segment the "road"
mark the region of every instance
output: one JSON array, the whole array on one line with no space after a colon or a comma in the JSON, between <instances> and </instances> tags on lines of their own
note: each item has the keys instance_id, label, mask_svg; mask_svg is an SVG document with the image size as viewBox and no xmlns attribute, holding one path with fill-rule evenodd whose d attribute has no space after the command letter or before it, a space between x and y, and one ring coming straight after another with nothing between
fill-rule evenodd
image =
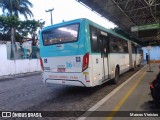
<instances>
[{"instance_id":1,"label":"road","mask_svg":"<svg viewBox=\"0 0 160 120\"><path fill-rule=\"evenodd\" d=\"M120 76L120 79L117 85L113 85L111 82L107 82L106 84L92 88L77 87L71 86L67 86L51 84L44 84L41 79L41 75L39 74L34 74L26 76L19 76L7 79L1 79L0 82L0 111L86 111L114 89L122 83L139 69L142 67L142 66L133 71L130 71ZM48 120L48 119L55 120L59 119L60 120L72 120L77 119L74 117L70 118L60 117L58 118L41 118L43 120L43 119ZM12 118L13 120L20 120L25 118ZM11 118L7 118L10 120Z\"/></svg>"}]
</instances>

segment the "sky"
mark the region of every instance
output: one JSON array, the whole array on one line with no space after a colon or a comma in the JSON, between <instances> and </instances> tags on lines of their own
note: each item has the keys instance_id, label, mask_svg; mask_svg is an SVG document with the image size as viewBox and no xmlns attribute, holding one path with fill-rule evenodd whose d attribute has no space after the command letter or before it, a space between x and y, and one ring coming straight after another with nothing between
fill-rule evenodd
<instances>
[{"instance_id":1,"label":"sky","mask_svg":"<svg viewBox=\"0 0 160 120\"><path fill-rule=\"evenodd\" d=\"M49 9L54 8L53 13L52 11L53 20L53 24L59 23L63 21L63 20L66 21L75 19L80 18L87 18L99 24L103 25L108 28L112 28L116 26L115 25L111 23L107 20L104 19L87 8L75 0L30 0L30 2L35 6L31 9L34 15L34 19L39 20L41 19L46 22L45 26L47 26L51 24L51 17L50 12L44 12Z\"/></svg>"},{"instance_id":2,"label":"sky","mask_svg":"<svg viewBox=\"0 0 160 120\"><path fill-rule=\"evenodd\" d=\"M106 27L107 28L112 28L116 26L107 20L105 19L104 19L92 11L81 4L75 0L28 0L33 4L33 8L31 8L32 13L34 14L34 18L29 18L32 19L38 20L45 21L45 26L47 26L51 24L51 17L50 12L44 12L49 9L54 8L53 13L52 11L53 20L53 24L59 23L63 21L63 20L66 21L75 19L80 18L87 18L101 25ZM23 20L24 20L24 17L21 16L20 19Z\"/></svg>"}]
</instances>

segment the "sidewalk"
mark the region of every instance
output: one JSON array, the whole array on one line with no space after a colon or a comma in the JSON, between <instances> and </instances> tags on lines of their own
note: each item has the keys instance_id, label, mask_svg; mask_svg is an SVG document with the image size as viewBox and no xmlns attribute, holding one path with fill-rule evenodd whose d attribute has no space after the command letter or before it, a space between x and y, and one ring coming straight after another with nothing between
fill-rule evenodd
<instances>
[{"instance_id":1,"label":"sidewalk","mask_svg":"<svg viewBox=\"0 0 160 120\"><path fill-rule=\"evenodd\" d=\"M151 112L158 111L160 112L160 109L155 109L154 104L152 104L149 102L153 100L152 99L150 93L149 83L155 79L159 71L158 64L154 63L156 64L151 64L151 70L154 72L146 72L149 70L149 66L147 65L145 66L139 71L130 78L125 82L114 90L100 101L98 103L88 110L89 111L94 111L91 115L90 112L86 112L83 117L78 118L78 120L112 120L110 119L117 120L122 120L126 119L128 120L132 119L133 120L146 119L150 120L154 119L154 120L158 119L156 120L160 119L156 117L145 117L144 114L146 111L146 113ZM139 117L134 117L131 115L137 114L135 113L144 115L143 116ZM111 117L106 117L108 116L113 116ZM90 116L91 117L86 117L86 116ZM159 113L159 116L160 118L160 114Z\"/></svg>"},{"instance_id":2,"label":"sidewalk","mask_svg":"<svg viewBox=\"0 0 160 120\"><path fill-rule=\"evenodd\" d=\"M6 80L10 80L21 77L26 77L36 75L40 75L41 73L41 71L37 71L35 72L31 72L18 74L10 75L0 76L0 82Z\"/></svg>"}]
</instances>

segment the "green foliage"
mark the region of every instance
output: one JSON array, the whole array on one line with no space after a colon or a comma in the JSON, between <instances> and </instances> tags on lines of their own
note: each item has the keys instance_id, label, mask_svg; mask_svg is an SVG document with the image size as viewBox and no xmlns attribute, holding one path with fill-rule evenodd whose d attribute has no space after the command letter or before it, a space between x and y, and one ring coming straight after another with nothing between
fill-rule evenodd
<instances>
[{"instance_id":1,"label":"green foliage","mask_svg":"<svg viewBox=\"0 0 160 120\"><path fill-rule=\"evenodd\" d=\"M10 35L6 34L4 34L0 33L0 37L1 39L0 40L5 40L6 41L10 39Z\"/></svg>"},{"instance_id":2,"label":"green foliage","mask_svg":"<svg viewBox=\"0 0 160 120\"><path fill-rule=\"evenodd\" d=\"M33 33L34 35L37 30L39 26L40 28L40 25L38 21L32 20L27 20L23 22L23 24L25 27L25 31L27 31L32 37L33 35Z\"/></svg>"},{"instance_id":3,"label":"green foliage","mask_svg":"<svg viewBox=\"0 0 160 120\"><path fill-rule=\"evenodd\" d=\"M29 8L29 7L33 7L33 5L30 1L29 3L29 0L0 0L0 6L4 14L5 13L9 14L9 16L13 16L12 15L19 17L19 14L22 14L27 20L27 16L28 14L31 18L33 15L33 14Z\"/></svg>"},{"instance_id":4,"label":"green foliage","mask_svg":"<svg viewBox=\"0 0 160 120\"><path fill-rule=\"evenodd\" d=\"M7 28L16 27L19 25L19 19L15 16L0 16L0 28L3 27Z\"/></svg>"},{"instance_id":5,"label":"green foliage","mask_svg":"<svg viewBox=\"0 0 160 120\"><path fill-rule=\"evenodd\" d=\"M3 40L10 40L10 31L12 27L16 27L15 28L19 25L19 19L15 16L0 16L0 38Z\"/></svg>"},{"instance_id":6,"label":"green foliage","mask_svg":"<svg viewBox=\"0 0 160 120\"><path fill-rule=\"evenodd\" d=\"M17 32L16 28L20 25L18 18L19 18L19 14L23 15L27 20L29 14L30 18L31 16L32 18L33 14L29 8L34 6L32 4L32 3L27 0L0 0L0 7L5 15L8 15L5 17L6 16L2 16L0 19L0 28L2 35L10 35L11 44L14 44L16 39L17 33L15 32ZM3 38L7 38L5 37L0 37Z\"/></svg>"},{"instance_id":7,"label":"green foliage","mask_svg":"<svg viewBox=\"0 0 160 120\"><path fill-rule=\"evenodd\" d=\"M39 21L33 20L27 20L23 21L19 20L16 16L0 16L0 38L3 40L9 41L10 39L10 31L12 27L15 28L16 28L15 33L15 38L17 42L23 41L22 40L22 39L27 37L28 35L32 36L36 34L37 34L39 28L40 30L41 28L45 23L46 22L41 22L38 20Z\"/></svg>"}]
</instances>

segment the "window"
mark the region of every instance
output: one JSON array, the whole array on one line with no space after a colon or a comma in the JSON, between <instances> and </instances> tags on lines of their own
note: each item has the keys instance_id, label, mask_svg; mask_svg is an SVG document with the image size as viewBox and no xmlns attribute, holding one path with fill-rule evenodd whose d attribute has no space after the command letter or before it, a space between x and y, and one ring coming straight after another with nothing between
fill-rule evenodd
<instances>
[{"instance_id":1,"label":"window","mask_svg":"<svg viewBox=\"0 0 160 120\"><path fill-rule=\"evenodd\" d=\"M143 51L141 47L139 45L137 48L137 53L142 54L143 54Z\"/></svg>"},{"instance_id":2,"label":"window","mask_svg":"<svg viewBox=\"0 0 160 120\"><path fill-rule=\"evenodd\" d=\"M42 34L43 40L44 45L49 45L58 44L70 42L74 42L77 41L78 37L79 24L72 24L74 25L70 25L62 27L51 29L45 31L44 30Z\"/></svg>"},{"instance_id":3,"label":"window","mask_svg":"<svg viewBox=\"0 0 160 120\"><path fill-rule=\"evenodd\" d=\"M123 40L124 53L128 53L128 42L125 40Z\"/></svg>"},{"instance_id":4,"label":"window","mask_svg":"<svg viewBox=\"0 0 160 120\"><path fill-rule=\"evenodd\" d=\"M115 37L111 35L110 34L109 40L110 52L115 53L119 52L119 48L117 42L116 37Z\"/></svg>"},{"instance_id":5,"label":"window","mask_svg":"<svg viewBox=\"0 0 160 120\"><path fill-rule=\"evenodd\" d=\"M124 53L123 40L119 38L117 38L118 50L119 48L118 52L123 53Z\"/></svg>"},{"instance_id":6,"label":"window","mask_svg":"<svg viewBox=\"0 0 160 120\"><path fill-rule=\"evenodd\" d=\"M109 52L109 48L108 41L109 43L108 38L108 36L106 32L102 32L105 34L101 34L99 37L99 41L100 45L101 54L103 57L107 57Z\"/></svg>"},{"instance_id":7,"label":"window","mask_svg":"<svg viewBox=\"0 0 160 120\"><path fill-rule=\"evenodd\" d=\"M128 53L128 45L127 41L117 37L110 35L109 42L110 48L110 52L115 53Z\"/></svg>"},{"instance_id":8,"label":"window","mask_svg":"<svg viewBox=\"0 0 160 120\"><path fill-rule=\"evenodd\" d=\"M133 43L131 44L132 48L132 53L137 53L137 48L135 44Z\"/></svg>"},{"instance_id":9,"label":"window","mask_svg":"<svg viewBox=\"0 0 160 120\"><path fill-rule=\"evenodd\" d=\"M92 26L90 26L90 32L91 44L91 48L92 52L97 53L101 52L100 51L98 41L98 29Z\"/></svg>"},{"instance_id":10,"label":"window","mask_svg":"<svg viewBox=\"0 0 160 120\"><path fill-rule=\"evenodd\" d=\"M108 44L109 46L109 49L106 48L108 54L110 52L113 53L128 53L128 43L127 41L120 38L107 33L105 31L101 31L101 30L92 26L90 26L90 32L91 44L91 48L92 52L97 53L101 53L99 52L103 50L101 49L105 49L101 47L103 47L102 44L104 45L108 47ZM108 43L108 38L109 40L109 44ZM103 43L102 43L102 39L103 39Z\"/></svg>"}]
</instances>

